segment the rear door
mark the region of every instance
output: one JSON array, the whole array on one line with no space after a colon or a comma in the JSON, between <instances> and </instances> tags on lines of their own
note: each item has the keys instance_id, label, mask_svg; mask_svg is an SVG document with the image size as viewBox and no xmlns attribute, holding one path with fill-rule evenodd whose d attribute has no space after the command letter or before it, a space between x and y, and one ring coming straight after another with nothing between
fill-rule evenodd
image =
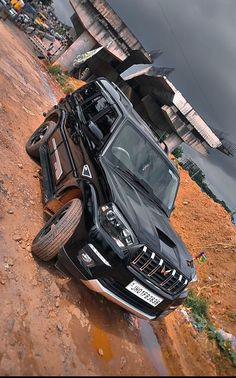
<instances>
[{"instance_id":1,"label":"rear door","mask_svg":"<svg viewBox=\"0 0 236 378\"><path fill-rule=\"evenodd\" d=\"M48 142L48 147L50 158L54 183L57 186L59 186L66 180L71 176L73 176L75 172L71 155L71 153L66 142L67 139L65 131L65 127L67 120L66 118L60 128L56 129L50 138Z\"/></svg>"}]
</instances>

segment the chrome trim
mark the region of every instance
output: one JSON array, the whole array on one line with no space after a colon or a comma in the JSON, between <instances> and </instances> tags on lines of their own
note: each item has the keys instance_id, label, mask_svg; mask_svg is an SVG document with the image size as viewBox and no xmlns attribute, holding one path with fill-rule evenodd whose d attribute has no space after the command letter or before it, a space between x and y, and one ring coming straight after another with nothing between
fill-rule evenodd
<instances>
[{"instance_id":1,"label":"chrome trim","mask_svg":"<svg viewBox=\"0 0 236 378\"><path fill-rule=\"evenodd\" d=\"M60 160L58 151L55 138L52 138L52 143L54 148L55 158L56 160L54 164L55 174L57 180L59 180L62 175L63 172Z\"/></svg>"},{"instance_id":2,"label":"chrome trim","mask_svg":"<svg viewBox=\"0 0 236 378\"><path fill-rule=\"evenodd\" d=\"M137 254L133 259L130 266L134 268L142 274L144 275L146 279L150 277L154 280L157 285L170 293L177 293L181 292L184 287L188 284L188 280L178 271L171 266L170 263L161 258L161 257L150 249L146 247L144 251L144 248L143 248L136 252ZM171 278L175 280L175 282L170 282ZM150 267L151 262L154 266ZM167 284L170 287L166 287ZM151 269L151 271L147 271Z\"/></svg>"},{"instance_id":3,"label":"chrome trim","mask_svg":"<svg viewBox=\"0 0 236 378\"><path fill-rule=\"evenodd\" d=\"M182 277L184 276L180 275L178 281L177 279L173 285L169 287L169 290L171 290L176 286L177 286L178 283L182 281Z\"/></svg>"},{"instance_id":4,"label":"chrome trim","mask_svg":"<svg viewBox=\"0 0 236 378\"><path fill-rule=\"evenodd\" d=\"M155 257L155 253L152 253L149 259L140 269L140 271L142 271L153 261Z\"/></svg>"},{"instance_id":5,"label":"chrome trim","mask_svg":"<svg viewBox=\"0 0 236 378\"><path fill-rule=\"evenodd\" d=\"M134 259L132 263L135 265L141 258L146 252L147 251L147 247L145 245L142 250L141 254L140 254Z\"/></svg>"},{"instance_id":6,"label":"chrome trim","mask_svg":"<svg viewBox=\"0 0 236 378\"><path fill-rule=\"evenodd\" d=\"M164 261L163 259L160 259L158 266L153 269L148 275L148 277L150 277L159 270L162 265Z\"/></svg>"},{"instance_id":7,"label":"chrome trim","mask_svg":"<svg viewBox=\"0 0 236 378\"><path fill-rule=\"evenodd\" d=\"M166 278L167 279L163 281L160 285L160 286L164 286L171 278L175 276L176 270L174 269L171 274L171 275Z\"/></svg>"},{"instance_id":8,"label":"chrome trim","mask_svg":"<svg viewBox=\"0 0 236 378\"><path fill-rule=\"evenodd\" d=\"M98 293L99 293L105 297L109 300L119 305L140 318L148 320L153 320L157 317L151 316L142 311L137 309L113 293L102 285L97 279L92 279L94 280L82 280L80 281L84 284L90 289Z\"/></svg>"},{"instance_id":9,"label":"chrome trim","mask_svg":"<svg viewBox=\"0 0 236 378\"><path fill-rule=\"evenodd\" d=\"M104 264L110 267L111 267L110 263L106 260L94 246L93 244L89 243L88 245L93 252Z\"/></svg>"}]
</instances>

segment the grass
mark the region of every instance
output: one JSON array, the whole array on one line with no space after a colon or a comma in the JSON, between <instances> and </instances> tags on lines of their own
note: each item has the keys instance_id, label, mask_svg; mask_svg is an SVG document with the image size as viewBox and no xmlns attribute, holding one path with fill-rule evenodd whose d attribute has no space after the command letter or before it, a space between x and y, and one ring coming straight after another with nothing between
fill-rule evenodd
<instances>
[{"instance_id":1,"label":"grass","mask_svg":"<svg viewBox=\"0 0 236 378\"><path fill-rule=\"evenodd\" d=\"M195 322L195 326L200 330L204 330L207 326L208 318L209 320L208 309L208 303L204 297L199 297L195 294L193 290L189 290L188 296L185 301L185 306L189 308L191 310L191 314Z\"/></svg>"},{"instance_id":2,"label":"grass","mask_svg":"<svg viewBox=\"0 0 236 378\"><path fill-rule=\"evenodd\" d=\"M53 75L57 76L61 75L62 72L61 69L60 65L52 65L48 67L48 71Z\"/></svg>"},{"instance_id":3,"label":"grass","mask_svg":"<svg viewBox=\"0 0 236 378\"><path fill-rule=\"evenodd\" d=\"M221 334L210 321L208 310L208 302L205 298L201 296L197 296L193 290L190 290L188 296L185 301L184 305L190 310L192 317L194 321L194 326L201 331L206 330L207 334L210 339L214 339L217 345L224 355L230 359L234 367L236 367L236 354L232 348L232 344L230 340L225 340Z\"/></svg>"},{"instance_id":4,"label":"grass","mask_svg":"<svg viewBox=\"0 0 236 378\"><path fill-rule=\"evenodd\" d=\"M75 91L76 88L72 85L68 83L69 76L68 72L62 72L60 65L52 65L48 66L48 68L49 73L51 73L55 78L62 88L64 93L67 94L71 92Z\"/></svg>"}]
</instances>

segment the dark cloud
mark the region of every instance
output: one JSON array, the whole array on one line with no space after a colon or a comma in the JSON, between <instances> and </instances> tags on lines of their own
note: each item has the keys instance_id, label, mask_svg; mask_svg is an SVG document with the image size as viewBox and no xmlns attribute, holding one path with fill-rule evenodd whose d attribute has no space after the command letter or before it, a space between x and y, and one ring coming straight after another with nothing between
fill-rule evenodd
<instances>
[{"instance_id":1,"label":"dark cloud","mask_svg":"<svg viewBox=\"0 0 236 378\"><path fill-rule=\"evenodd\" d=\"M107 0L110 4L126 23L147 49L162 49L164 53L157 62L161 65L175 67L175 71L171 74L170 78L176 86L211 127L224 131L228 134L228 139L236 142L236 129L235 125L236 113L235 101L236 89L235 67L236 57L235 23L236 1L232 0L150 0L146 1L138 0L129 0L129 3L118 0ZM185 148L188 153L205 173L210 187L220 199L224 199L230 208L236 209L236 158L229 158L216 151L212 151L207 158L200 155L191 148Z\"/></svg>"},{"instance_id":2,"label":"dark cloud","mask_svg":"<svg viewBox=\"0 0 236 378\"><path fill-rule=\"evenodd\" d=\"M236 58L236 25L235 21L236 7L236 0L156 0L108 0L108 2L142 43L147 50L160 49L165 53L155 63L165 66L175 67L175 71L170 75L170 79L211 127L227 132L229 139L236 142L236 129L235 125L236 111L235 101L236 95L236 78L235 74ZM201 156L189 147L188 152L205 172L212 190L232 208L236 209L236 200L234 194L236 190L236 158L230 159L214 150L207 158ZM68 1L54 0L55 6L63 19L73 13Z\"/></svg>"}]
</instances>

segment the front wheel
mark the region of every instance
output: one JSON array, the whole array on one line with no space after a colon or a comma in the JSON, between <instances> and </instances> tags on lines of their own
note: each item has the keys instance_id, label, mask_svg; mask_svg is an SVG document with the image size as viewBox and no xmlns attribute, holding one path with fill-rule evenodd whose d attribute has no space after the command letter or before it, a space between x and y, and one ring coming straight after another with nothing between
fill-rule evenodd
<instances>
[{"instance_id":1,"label":"front wheel","mask_svg":"<svg viewBox=\"0 0 236 378\"><path fill-rule=\"evenodd\" d=\"M29 155L34 158L39 159L39 149L42 144L44 144L51 134L53 133L57 126L57 123L53 121L46 121L37 129L35 131L29 139L26 145L26 150Z\"/></svg>"},{"instance_id":2,"label":"front wheel","mask_svg":"<svg viewBox=\"0 0 236 378\"><path fill-rule=\"evenodd\" d=\"M82 204L80 200L76 198L70 201L63 206L55 215L51 217L34 239L32 243L32 253L44 261L49 261L58 254L60 250L71 237L79 223L82 215Z\"/></svg>"}]
</instances>

